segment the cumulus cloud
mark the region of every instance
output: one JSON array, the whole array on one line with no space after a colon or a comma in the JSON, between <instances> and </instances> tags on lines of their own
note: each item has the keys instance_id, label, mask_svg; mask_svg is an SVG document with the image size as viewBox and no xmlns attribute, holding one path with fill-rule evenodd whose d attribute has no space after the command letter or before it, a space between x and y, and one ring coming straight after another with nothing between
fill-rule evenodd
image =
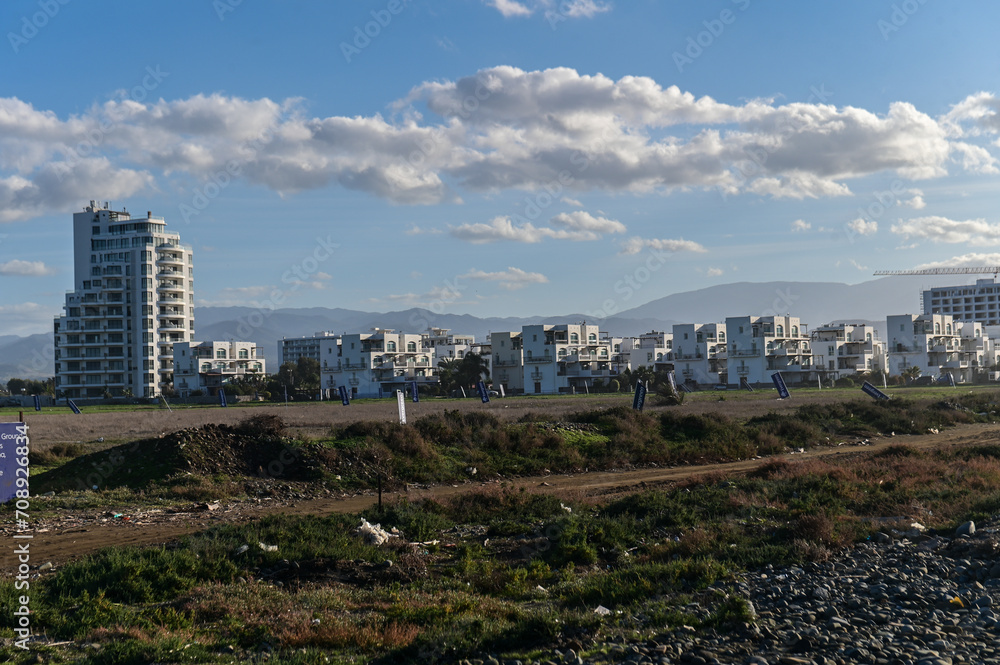
<instances>
[{"instance_id":1,"label":"cumulus cloud","mask_svg":"<svg viewBox=\"0 0 1000 665\"><path fill-rule=\"evenodd\" d=\"M623 243L619 254L628 255L636 254L645 249L650 249L671 252L677 252L686 251L699 253L703 253L707 251L703 246L696 242L682 239L646 239L638 237L631 237Z\"/></svg>"},{"instance_id":2,"label":"cumulus cloud","mask_svg":"<svg viewBox=\"0 0 1000 665\"><path fill-rule=\"evenodd\" d=\"M550 219L551 227L537 226L528 221L518 224L506 216L498 216L485 223L464 224L450 229L451 236L476 244L482 244L500 241L510 241L526 243L536 243L546 239L578 241L598 240L605 233L623 233L626 229L625 225L618 221L592 215L583 211L575 211L570 213L560 213Z\"/></svg>"},{"instance_id":3,"label":"cumulus cloud","mask_svg":"<svg viewBox=\"0 0 1000 665\"><path fill-rule=\"evenodd\" d=\"M892 232L907 238L925 238L937 243L967 243L973 245L993 245L1000 244L1000 224L990 223L983 219L978 219L959 221L939 216L927 216L898 222L891 227Z\"/></svg>"},{"instance_id":4,"label":"cumulus cloud","mask_svg":"<svg viewBox=\"0 0 1000 665\"><path fill-rule=\"evenodd\" d=\"M900 203L902 206L917 210L922 209L927 206L924 199L922 190L918 189L912 189L907 192L913 198L905 199L900 199Z\"/></svg>"},{"instance_id":5,"label":"cumulus cloud","mask_svg":"<svg viewBox=\"0 0 1000 665\"><path fill-rule=\"evenodd\" d=\"M116 99L64 118L15 98L0 98L0 221L20 220L75 209L97 190L107 199L120 199L169 185L193 192L194 186L236 164L237 177L284 195L335 186L363 191L398 204L431 204L460 201L462 192L490 193L512 189L539 191L575 202L573 192L666 193L693 188L716 188L725 193L799 199L850 195L849 181L885 171L913 180L940 177L955 169L979 173L999 172L989 144L1000 130L998 98L982 93L970 96L937 119L902 101L877 110L812 103L777 104L771 99L728 104L663 85L649 77L588 75L566 67L531 72L499 65L459 79L421 83L389 105L390 115L312 117L302 100L245 99L218 94L143 102ZM552 10L574 17L593 16L611 6L590 0L495 0L492 5L506 14ZM915 194L911 208L923 200Z\"/></svg>"},{"instance_id":6,"label":"cumulus cloud","mask_svg":"<svg viewBox=\"0 0 1000 665\"><path fill-rule=\"evenodd\" d=\"M55 270L47 266L41 261L34 261L12 260L4 263L0 263L0 275L13 276L43 276L55 274Z\"/></svg>"},{"instance_id":7,"label":"cumulus cloud","mask_svg":"<svg viewBox=\"0 0 1000 665\"><path fill-rule=\"evenodd\" d=\"M459 276L460 278L484 281L497 282L500 287L507 290L517 290L533 284L543 284L549 281L547 277L540 273L527 272L521 269L509 266L506 271L492 272L486 272L479 270L474 270Z\"/></svg>"},{"instance_id":8,"label":"cumulus cloud","mask_svg":"<svg viewBox=\"0 0 1000 665\"><path fill-rule=\"evenodd\" d=\"M811 229L811 224L803 220L799 219L794 221L791 226L792 232L799 232L806 231Z\"/></svg>"},{"instance_id":9,"label":"cumulus cloud","mask_svg":"<svg viewBox=\"0 0 1000 665\"><path fill-rule=\"evenodd\" d=\"M878 222L873 220L869 221L862 218L858 218L851 221L847 224L848 229L854 233L862 236L871 235L877 232L878 226Z\"/></svg>"},{"instance_id":10,"label":"cumulus cloud","mask_svg":"<svg viewBox=\"0 0 1000 665\"><path fill-rule=\"evenodd\" d=\"M717 268L709 268L707 271L707 276L711 277L720 276L725 272L721 269Z\"/></svg>"}]
</instances>

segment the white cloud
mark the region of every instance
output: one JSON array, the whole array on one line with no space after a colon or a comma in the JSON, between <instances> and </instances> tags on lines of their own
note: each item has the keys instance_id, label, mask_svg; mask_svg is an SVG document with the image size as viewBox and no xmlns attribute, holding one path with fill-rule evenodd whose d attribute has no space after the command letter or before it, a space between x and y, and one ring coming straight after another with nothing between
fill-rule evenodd
<instances>
[{"instance_id":1,"label":"white cloud","mask_svg":"<svg viewBox=\"0 0 1000 665\"><path fill-rule=\"evenodd\" d=\"M584 207L583 203L576 199L568 197L563 197L559 200L564 203L571 206L579 208L583 208Z\"/></svg>"},{"instance_id":2,"label":"white cloud","mask_svg":"<svg viewBox=\"0 0 1000 665\"><path fill-rule=\"evenodd\" d=\"M1000 224L990 223L983 219L958 221L939 216L927 216L898 222L891 227L892 232L907 238L919 237L931 240L937 243L967 243L973 245L993 245L1000 244Z\"/></svg>"},{"instance_id":3,"label":"white cloud","mask_svg":"<svg viewBox=\"0 0 1000 665\"><path fill-rule=\"evenodd\" d=\"M1000 266L1000 253L969 253L936 262L927 263L916 266L917 269L926 269L956 267L987 267Z\"/></svg>"},{"instance_id":4,"label":"white cloud","mask_svg":"<svg viewBox=\"0 0 1000 665\"><path fill-rule=\"evenodd\" d=\"M868 221L863 218L858 218L847 223L848 229L854 233L864 236L876 233L878 228L878 223L874 220Z\"/></svg>"},{"instance_id":5,"label":"white cloud","mask_svg":"<svg viewBox=\"0 0 1000 665\"><path fill-rule=\"evenodd\" d=\"M484 281L497 282L501 288L509 290L517 290L533 284L543 284L549 281L547 277L540 273L533 273L509 266L506 271L494 272L486 272L479 270L473 270L458 277L463 278Z\"/></svg>"},{"instance_id":6,"label":"white cloud","mask_svg":"<svg viewBox=\"0 0 1000 665\"><path fill-rule=\"evenodd\" d=\"M860 264L854 259L848 259L851 265L855 268L860 271L868 271L869 268Z\"/></svg>"},{"instance_id":7,"label":"white cloud","mask_svg":"<svg viewBox=\"0 0 1000 665\"><path fill-rule=\"evenodd\" d=\"M611 233L622 233L626 231L625 225L616 220L611 220L604 217L596 217L585 211L576 211L569 213L561 213L551 218L550 222L553 226L560 227L574 231L591 232L598 234Z\"/></svg>"},{"instance_id":8,"label":"white cloud","mask_svg":"<svg viewBox=\"0 0 1000 665\"><path fill-rule=\"evenodd\" d=\"M432 228L423 228L415 224L412 224L405 232L406 235L435 235L443 233L442 229Z\"/></svg>"},{"instance_id":9,"label":"white cloud","mask_svg":"<svg viewBox=\"0 0 1000 665\"><path fill-rule=\"evenodd\" d=\"M612 7L609 3L596 0L485 0L486 5L494 8L502 14L505 18L530 16L540 11L551 21L569 18L591 18L598 14L610 11Z\"/></svg>"},{"instance_id":10,"label":"white cloud","mask_svg":"<svg viewBox=\"0 0 1000 665\"><path fill-rule=\"evenodd\" d=\"M573 192L666 193L693 188L717 188L725 193L801 199L850 195L849 180L886 172L910 179L942 178L951 170L997 173L997 163L987 148L999 130L997 97L974 94L937 119L902 101L876 110L811 103L780 104L758 99L730 105L640 76L585 75L567 67L531 72L499 65L456 80L421 83L391 105L392 115L311 117L303 100L245 99L217 94L145 102L111 100L66 118L14 98L0 98L0 223L75 209L99 190L108 201L171 186L194 195L191 179L199 184L235 161L242 180L285 194L336 186L363 191L399 204L430 204L461 201L460 190L489 193L513 189L536 191L559 184L563 196L577 203ZM590 0L497 0L493 6L511 16L550 10L576 17L593 16L611 6ZM915 194L913 208L923 199Z\"/></svg>"},{"instance_id":11,"label":"white cloud","mask_svg":"<svg viewBox=\"0 0 1000 665\"><path fill-rule=\"evenodd\" d=\"M799 232L806 231L811 229L811 224L800 219L799 219L792 222L791 228L793 232Z\"/></svg>"},{"instance_id":12,"label":"white cloud","mask_svg":"<svg viewBox=\"0 0 1000 665\"><path fill-rule=\"evenodd\" d=\"M583 211L576 211L569 213L561 213L551 218L550 224L556 228L535 226L532 222L516 223L508 216L498 216L485 223L464 224L450 229L451 235L474 244L482 244L500 241L510 241L526 243L536 243L546 239L581 241L598 240L604 233L623 233L626 229L625 225L618 221L592 215Z\"/></svg>"},{"instance_id":13,"label":"white cloud","mask_svg":"<svg viewBox=\"0 0 1000 665\"><path fill-rule=\"evenodd\" d=\"M13 276L45 276L55 274L55 270L47 266L41 261L25 261L16 259L4 263L0 263L0 275Z\"/></svg>"},{"instance_id":14,"label":"white cloud","mask_svg":"<svg viewBox=\"0 0 1000 665\"><path fill-rule=\"evenodd\" d=\"M902 206L917 210L922 209L927 205L923 198L923 192L919 189L910 189L907 193L913 196L912 198L904 200L900 198L900 203Z\"/></svg>"},{"instance_id":15,"label":"white cloud","mask_svg":"<svg viewBox=\"0 0 1000 665\"><path fill-rule=\"evenodd\" d=\"M709 268L707 271L707 276L711 277L720 276L725 272L721 269L717 268Z\"/></svg>"},{"instance_id":16,"label":"white cloud","mask_svg":"<svg viewBox=\"0 0 1000 665\"><path fill-rule=\"evenodd\" d=\"M692 252L703 253L707 251L703 246L696 242L682 239L646 239L638 237L631 237L623 243L619 254L629 255L636 254L645 249L650 249L671 252L689 251Z\"/></svg>"},{"instance_id":17,"label":"white cloud","mask_svg":"<svg viewBox=\"0 0 1000 665\"><path fill-rule=\"evenodd\" d=\"M487 4L495 8L506 18L514 17L529 16L533 14L533 10L515 0L487 0Z\"/></svg>"}]
</instances>

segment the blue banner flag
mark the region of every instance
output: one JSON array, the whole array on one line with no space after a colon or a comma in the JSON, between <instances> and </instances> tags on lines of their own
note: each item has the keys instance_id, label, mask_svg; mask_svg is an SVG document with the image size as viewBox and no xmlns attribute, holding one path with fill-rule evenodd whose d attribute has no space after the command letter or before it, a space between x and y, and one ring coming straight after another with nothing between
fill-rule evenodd
<instances>
[{"instance_id":1,"label":"blue banner flag","mask_svg":"<svg viewBox=\"0 0 1000 665\"><path fill-rule=\"evenodd\" d=\"M416 403L420 401L419 400L418 385L416 381L411 381L412 402Z\"/></svg>"},{"instance_id":2,"label":"blue banner flag","mask_svg":"<svg viewBox=\"0 0 1000 665\"><path fill-rule=\"evenodd\" d=\"M777 372L771 375L772 380L778 392L780 399L785 399L789 397L789 392L779 372Z\"/></svg>"},{"instance_id":3,"label":"blue banner flag","mask_svg":"<svg viewBox=\"0 0 1000 665\"><path fill-rule=\"evenodd\" d=\"M218 392L219 402L220 407L226 408L228 405L226 395L224 389L220 388Z\"/></svg>"},{"instance_id":4,"label":"blue banner flag","mask_svg":"<svg viewBox=\"0 0 1000 665\"><path fill-rule=\"evenodd\" d=\"M0 503L5 503L15 498L28 498L28 447L29 443L27 434L28 426L24 423L0 423Z\"/></svg>"},{"instance_id":5,"label":"blue banner flag","mask_svg":"<svg viewBox=\"0 0 1000 665\"><path fill-rule=\"evenodd\" d=\"M479 381L477 385L477 389L480 397L483 403L487 403L490 401L487 389L484 381Z\"/></svg>"},{"instance_id":6,"label":"blue banner flag","mask_svg":"<svg viewBox=\"0 0 1000 665\"><path fill-rule=\"evenodd\" d=\"M40 399L38 395L34 395L33 397L34 401L34 407L36 411L41 411L41 406Z\"/></svg>"},{"instance_id":7,"label":"blue banner flag","mask_svg":"<svg viewBox=\"0 0 1000 665\"><path fill-rule=\"evenodd\" d=\"M647 390L644 384L640 381L638 381L635 388L633 404L633 409L641 412L643 408Z\"/></svg>"},{"instance_id":8,"label":"blue banner flag","mask_svg":"<svg viewBox=\"0 0 1000 665\"><path fill-rule=\"evenodd\" d=\"M881 391L871 384L865 381L861 388L863 392L876 399L883 400L889 400L890 396L887 395Z\"/></svg>"},{"instance_id":9,"label":"blue banner flag","mask_svg":"<svg viewBox=\"0 0 1000 665\"><path fill-rule=\"evenodd\" d=\"M72 411L76 414L81 414L81 411L74 402L73 400L69 399L67 399L67 404Z\"/></svg>"},{"instance_id":10,"label":"blue banner flag","mask_svg":"<svg viewBox=\"0 0 1000 665\"><path fill-rule=\"evenodd\" d=\"M740 387L749 392L755 392L753 388L750 384L746 377L740 377Z\"/></svg>"},{"instance_id":11,"label":"blue banner flag","mask_svg":"<svg viewBox=\"0 0 1000 665\"><path fill-rule=\"evenodd\" d=\"M956 381L955 383L954 375L948 372L947 376L950 387L956 387Z\"/></svg>"},{"instance_id":12,"label":"blue banner flag","mask_svg":"<svg viewBox=\"0 0 1000 665\"><path fill-rule=\"evenodd\" d=\"M342 402L342 404L346 406L350 405L350 400L348 392L346 386L341 385L343 386L339 386L339 392Z\"/></svg>"},{"instance_id":13,"label":"blue banner flag","mask_svg":"<svg viewBox=\"0 0 1000 665\"><path fill-rule=\"evenodd\" d=\"M674 371L667 372L667 379L671 389L674 393L678 393L678 387L675 378Z\"/></svg>"}]
</instances>

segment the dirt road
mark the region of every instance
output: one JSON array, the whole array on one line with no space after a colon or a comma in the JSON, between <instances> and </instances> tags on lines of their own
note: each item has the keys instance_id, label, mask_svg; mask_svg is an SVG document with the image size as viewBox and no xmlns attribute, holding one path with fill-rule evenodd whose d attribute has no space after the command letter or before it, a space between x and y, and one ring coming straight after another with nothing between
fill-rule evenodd
<instances>
[{"instance_id":1,"label":"dirt road","mask_svg":"<svg viewBox=\"0 0 1000 665\"><path fill-rule=\"evenodd\" d=\"M165 543L218 524L249 521L269 514L314 515L362 511L378 502L374 494L346 497L325 497L288 503L279 503L267 500L225 504L214 510L194 510L187 512L146 511L120 518L94 511L64 515L58 518L34 523L34 536L30 543L32 565L37 566L49 562L57 566L110 545L148 545ZM431 487L384 495L384 501L393 501L398 495L412 499L437 498L499 486L522 487L534 492L555 493L576 499L611 496L645 487L661 485L711 473L745 472L773 459L799 460L808 458L863 454L894 444L904 444L919 448L929 448L995 442L1000 436L1000 424L973 424L954 428L935 435L889 437L871 440L870 444L816 448L804 453L795 453L768 458L720 464L521 478L506 480ZM0 570L11 573L17 566L11 547L5 547ZM13 525L4 525L0 532L12 544ZM40 509L44 506L44 498L33 498L32 503Z\"/></svg>"}]
</instances>

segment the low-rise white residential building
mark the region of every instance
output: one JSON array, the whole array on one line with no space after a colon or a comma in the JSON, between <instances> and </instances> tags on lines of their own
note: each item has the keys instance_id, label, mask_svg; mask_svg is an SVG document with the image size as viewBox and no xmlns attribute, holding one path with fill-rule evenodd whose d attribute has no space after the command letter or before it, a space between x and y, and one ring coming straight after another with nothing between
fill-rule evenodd
<instances>
[{"instance_id":1,"label":"low-rise white residential building","mask_svg":"<svg viewBox=\"0 0 1000 665\"><path fill-rule=\"evenodd\" d=\"M821 378L834 380L862 373L883 371L887 368L886 348L874 327L864 324L838 323L815 328L812 332L814 366Z\"/></svg>"},{"instance_id":2,"label":"low-rise white residential building","mask_svg":"<svg viewBox=\"0 0 1000 665\"><path fill-rule=\"evenodd\" d=\"M779 371L787 384L815 381L810 339L805 325L801 323L798 317L786 316L743 316L739 317L727 317L725 326L729 342L727 362L727 376L729 385L739 385L741 379L745 377L750 384L770 383L772 374Z\"/></svg>"},{"instance_id":3,"label":"low-rise white residential building","mask_svg":"<svg viewBox=\"0 0 1000 665\"><path fill-rule=\"evenodd\" d=\"M670 368L671 364L672 336L671 332L651 331L634 339L630 349L628 367L633 370L643 367L649 367L655 371Z\"/></svg>"},{"instance_id":4,"label":"low-rise white residential building","mask_svg":"<svg viewBox=\"0 0 1000 665\"><path fill-rule=\"evenodd\" d=\"M289 362L296 363L300 357L307 357L320 361L320 341L325 338L336 337L334 332L318 332L311 336L293 337L285 337L278 341L278 352L279 366Z\"/></svg>"},{"instance_id":5,"label":"low-rise white residential building","mask_svg":"<svg viewBox=\"0 0 1000 665\"><path fill-rule=\"evenodd\" d=\"M702 324L678 324L673 326L673 350L672 357L676 380L694 384L711 385L727 382L727 366L728 352L726 332L726 323L704 323Z\"/></svg>"},{"instance_id":6,"label":"low-rise white residential building","mask_svg":"<svg viewBox=\"0 0 1000 665\"><path fill-rule=\"evenodd\" d=\"M960 369L960 336L952 316L948 314L924 314L920 315L907 314L887 316L888 354L889 375L901 376L911 367L919 367L921 376L929 376L936 379L942 376L943 370L947 373ZM960 380L960 373L954 372L956 381Z\"/></svg>"},{"instance_id":7,"label":"low-rise white residential building","mask_svg":"<svg viewBox=\"0 0 1000 665\"><path fill-rule=\"evenodd\" d=\"M263 376L266 371L265 361L255 343L231 341L207 341L203 342L179 342L174 344L174 390L182 396L187 396L196 390L213 395L221 387L234 379L249 376Z\"/></svg>"},{"instance_id":8,"label":"low-rise white residential building","mask_svg":"<svg viewBox=\"0 0 1000 665\"><path fill-rule=\"evenodd\" d=\"M502 331L490 333L491 367L491 375L494 385L502 386L506 394L520 394L524 392L523 340L521 332Z\"/></svg>"},{"instance_id":9,"label":"low-rise white residential building","mask_svg":"<svg viewBox=\"0 0 1000 665\"><path fill-rule=\"evenodd\" d=\"M391 394L396 390L406 390L411 382L416 381L418 386L436 383L434 349L424 349L421 343L422 336L417 333L400 333L390 330L376 328L370 333L353 333L320 338L321 386L325 394L334 396L341 386L347 387L352 397L370 398Z\"/></svg>"}]
</instances>

